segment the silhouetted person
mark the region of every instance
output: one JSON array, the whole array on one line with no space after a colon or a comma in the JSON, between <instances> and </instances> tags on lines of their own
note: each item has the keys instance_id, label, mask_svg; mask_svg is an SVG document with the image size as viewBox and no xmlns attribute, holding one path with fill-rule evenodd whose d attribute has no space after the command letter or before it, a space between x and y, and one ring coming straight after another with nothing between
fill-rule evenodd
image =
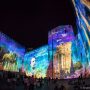
<instances>
[{"instance_id":1,"label":"silhouetted person","mask_svg":"<svg viewBox=\"0 0 90 90\"><path fill-rule=\"evenodd\" d=\"M58 90L57 84L54 89L54 90Z\"/></svg>"},{"instance_id":2,"label":"silhouetted person","mask_svg":"<svg viewBox=\"0 0 90 90\"><path fill-rule=\"evenodd\" d=\"M62 84L59 90L65 90L65 88Z\"/></svg>"}]
</instances>

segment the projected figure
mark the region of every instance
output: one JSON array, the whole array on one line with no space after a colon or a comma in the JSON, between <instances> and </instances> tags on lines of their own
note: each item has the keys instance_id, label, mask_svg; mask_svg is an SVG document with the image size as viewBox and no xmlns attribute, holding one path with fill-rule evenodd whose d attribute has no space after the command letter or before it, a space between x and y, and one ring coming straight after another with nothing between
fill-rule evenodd
<instances>
[{"instance_id":1,"label":"projected figure","mask_svg":"<svg viewBox=\"0 0 90 90\"><path fill-rule=\"evenodd\" d=\"M34 74L35 64L36 63L35 60L36 60L34 56L31 60L30 65L32 69L32 76Z\"/></svg>"},{"instance_id":2,"label":"projected figure","mask_svg":"<svg viewBox=\"0 0 90 90\"><path fill-rule=\"evenodd\" d=\"M24 61L24 66L26 71L25 71L27 75L28 76L32 76L33 74L35 78L41 78L42 76L42 78L46 77L46 74L49 63L48 60L48 46L46 45L44 46L43 46L34 50L29 52L25 54Z\"/></svg>"},{"instance_id":3,"label":"projected figure","mask_svg":"<svg viewBox=\"0 0 90 90\"><path fill-rule=\"evenodd\" d=\"M33 68L35 65L35 58L32 58L31 61L31 67Z\"/></svg>"}]
</instances>

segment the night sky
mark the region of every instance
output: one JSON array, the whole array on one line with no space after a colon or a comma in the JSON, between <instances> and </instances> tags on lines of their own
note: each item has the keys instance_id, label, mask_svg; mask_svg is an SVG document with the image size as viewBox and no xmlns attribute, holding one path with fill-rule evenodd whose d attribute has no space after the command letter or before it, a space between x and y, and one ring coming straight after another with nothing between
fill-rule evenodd
<instances>
[{"instance_id":1,"label":"night sky","mask_svg":"<svg viewBox=\"0 0 90 90\"><path fill-rule=\"evenodd\" d=\"M23 1L25 2L10 2L7 0L7 2L2 2L0 6L0 29L3 33L7 34L10 38L12 38L20 44L26 47L27 48L36 48L41 46L45 44L47 44L48 40L48 31L49 31L54 28L60 25L68 25L68 24L73 26L74 29L75 25L75 14L73 6L71 0L42 0L38 0L34 2L34 0L30 0L29 2Z\"/></svg>"}]
</instances>

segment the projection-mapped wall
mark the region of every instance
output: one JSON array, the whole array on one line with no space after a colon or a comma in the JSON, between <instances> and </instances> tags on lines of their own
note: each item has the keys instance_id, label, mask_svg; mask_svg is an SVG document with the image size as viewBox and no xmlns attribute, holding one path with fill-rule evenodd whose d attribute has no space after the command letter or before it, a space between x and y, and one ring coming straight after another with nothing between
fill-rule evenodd
<instances>
[{"instance_id":1,"label":"projection-mapped wall","mask_svg":"<svg viewBox=\"0 0 90 90\"><path fill-rule=\"evenodd\" d=\"M86 77L90 76L90 0L72 0L76 11L76 17L77 23L76 21L77 29L78 33L76 37L76 41L73 42L74 45L72 45L77 47L77 49L73 52L75 52L74 55L75 58L76 56L76 60L79 60L77 61L82 62L83 69L79 71L84 74L85 74L85 78Z\"/></svg>"},{"instance_id":2,"label":"projection-mapped wall","mask_svg":"<svg viewBox=\"0 0 90 90\"><path fill-rule=\"evenodd\" d=\"M27 76L31 76L34 75L34 77L41 78L39 77L44 77L42 78L46 77L48 65L49 65L48 58L48 46L45 46L41 47L30 52L25 55L24 60L24 64L23 65Z\"/></svg>"},{"instance_id":3,"label":"projection-mapped wall","mask_svg":"<svg viewBox=\"0 0 90 90\"><path fill-rule=\"evenodd\" d=\"M27 53L25 53L25 48L15 42L7 36L4 34L0 32L0 70L15 71L20 71L18 70L22 68L22 70L27 74L25 75L30 76L35 75L33 76L37 78L44 77L58 78L61 79L75 78L79 77L82 74L83 77L89 77L90 75L90 0L72 0L73 3L76 11L76 19L77 33L74 37L72 26L68 25L63 26L59 26L51 30L48 34L48 45L40 47L40 48L34 50Z\"/></svg>"},{"instance_id":4,"label":"projection-mapped wall","mask_svg":"<svg viewBox=\"0 0 90 90\"><path fill-rule=\"evenodd\" d=\"M0 68L1 70L12 71L19 71L19 70L22 66L22 62L25 52L25 48L20 45L10 38L4 34L0 32Z\"/></svg>"},{"instance_id":5,"label":"projection-mapped wall","mask_svg":"<svg viewBox=\"0 0 90 90\"><path fill-rule=\"evenodd\" d=\"M49 68L48 71L49 72L51 71L52 74L49 73L48 76L50 77L63 79L68 77L67 76L71 74L73 72L72 68L73 69L72 63L73 65L72 54L72 43L75 39L73 31L72 26L68 25L64 26L59 26L50 31L48 37L48 43L49 47L48 45L49 55L49 61L52 62L52 70L49 71Z\"/></svg>"}]
</instances>

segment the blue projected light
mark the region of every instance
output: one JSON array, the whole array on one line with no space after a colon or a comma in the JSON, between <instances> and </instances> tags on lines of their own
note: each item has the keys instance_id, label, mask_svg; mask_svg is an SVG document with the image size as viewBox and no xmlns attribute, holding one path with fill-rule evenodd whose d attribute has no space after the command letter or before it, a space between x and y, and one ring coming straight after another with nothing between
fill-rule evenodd
<instances>
[{"instance_id":1,"label":"blue projected light","mask_svg":"<svg viewBox=\"0 0 90 90\"><path fill-rule=\"evenodd\" d=\"M88 0L72 0L73 3L76 11L76 24L77 28L74 30L78 32L76 33L78 34L74 35L73 29L71 25L67 25L59 26L49 31L48 36L48 45L46 45L36 49L29 52L25 53L25 48L20 45L10 38L4 34L0 32L0 64L3 67L0 66L0 70L15 71L19 71L19 69L24 71L27 76L30 76L35 75L33 76L37 78L44 77L58 78L60 79L77 78L82 74L83 77L89 77L90 75L90 1Z\"/></svg>"},{"instance_id":2,"label":"blue projected light","mask_svg":"<svg viewBox=\"0 0 90 90\"><path fill-rule=\"evenodd\" d=\"M25 48L20 45L14 41L14 40L10 38L6 35L0 32L0 46L1 46L7 49L8 51L16 53L20 56L24 56L25 50Z\"/></svg>"},{"instance_id":3,"label":"blue projected light","mask_svg":"<svg viewBox=\"0 0 90 90\"><path fill-rule=\"evenodd\" d=\"M48 46L45 46L41 47L30 52L25 55L24 60L24 67L27 75L29 76L33 75L38 78L42 77L46 77L47 69L49 64L48 59Z\"/></svg>"},{"instance_id":4,"label":"blue projected light","mask_svg":"<svg viewBox=\"0 0 90 90\"><path fill-rule=\"evenodd\" d=\"M25 48L20 45L6 35L0 32L0 60L3 60L1 61L0 62L2 66L2 69L0 70L4 69L2 70L11 71L17 71L15 72L19 71L19 70L22 66L22 62L25 52Z\"/></svg>"},{"instance_id":5,"label":"blue projected light","mask_svg":"<svg viewBox=\"0 0 90 90\"><path fill-rule=\"evenodd\" d=\"M79 72L80 72L84 75L82 76L88 77L90 74L90 1L88 0L72 0L73 3L76 11L76 20L77 30L78 32L76 36L76 39L73 43L73 49L74 47L73 53L74 51L73 55L73 58L74 62L77 61L81 62L83 67ZM75 46L76 48L76 49L74 48Z\"/></svg>"}]
</instances>

